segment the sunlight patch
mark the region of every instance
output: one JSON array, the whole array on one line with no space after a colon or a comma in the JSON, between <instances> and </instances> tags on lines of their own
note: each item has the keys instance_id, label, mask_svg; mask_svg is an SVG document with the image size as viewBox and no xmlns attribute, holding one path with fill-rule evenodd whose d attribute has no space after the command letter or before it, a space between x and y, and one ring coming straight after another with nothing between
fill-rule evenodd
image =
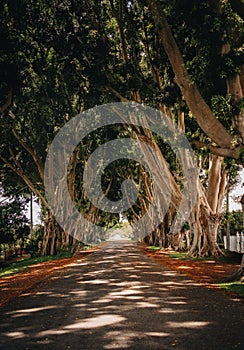
<instances>
[{"instance_id":1,"label":"sunlight patch","mask_svg":"<svg viewBox=\"0 0 244 350\"><path fill-rule=\"evenodd\" d=\"M110 325L121 322L126 320L127 319L118 315L112 314L108 314L106 315L101 315L96 317L85 319L81 321L64 327L64 329L72 330L73 329L89 329L102 327Z\"/></svg>"},{"instance_id":2,"label":"sunlight patch","mask_svg":"<svg viewBox=\"0 0 244 350\"><path fill-rule=\"evenodd\" d=\"M211 323L210 322L204 321L190 321L186 322L167 322L166 326L173 328L190 328L194 329L195 328L199 328L207 326Z\"/></svg>"},{"instance_id":3,"label":"sunlight patch","mask_svg":"<svg viewBox=\"0 0 244 350\"><path fill-rule=\"evenodd\" d=\"M3 334L8 337L16 339L20 339L26 337L26 335L22 332L10 332Z\"/></svg>"},{"instance_id":4,"label":"sunlight patch","mask_svg":"<svg viewBox=\"0 0 244 350\"><path fill-rule=\"evenodd\" d=\"M22 314L25 313L23 314L29 313L27 314L41 311L45 310L54 309L56 309L60 307L58 306L42 306L44 307L33 308L17 310L5 313L8 315Z\"/></svg>"},{"instance_id":5,"label":"sunlight patch","mask_svg":"<svg viewBox=\"0 0 244 350\"><path fill-rule=\"evenodd\" d=\"M148 308L146 307L153 308L158 307L158 306L157 304L153 304L148 302L137 302L136 305L137 307L142 308Z\"/></svg>"},{"instance_id":6,"label":"sunlight patch","mask_svg":"<svg viewBox=\"0 0 244 350\"><path fill-rule=\"evenodd\" d=\"M126 296L136 294L141 294L141 291L137 290L130 289L126 289L121 291L116 292L112 292L108 294L111 296Z\"/></svg>"},{"instance_id":7,"label":"sunlight patch","mask_svg":"<svg viewBox=\"0 0 244 350\"><path fill-rule=\"evenodd\" d=\"M112 299L106 298L102 298L97 300L92 301L92 303L100 303L98 304L103 303L108 303L112 302Z\"/></svg>"},{"instance_id":8,"label":"sunlight patch","mask_svg":"<svg viewBox=\"0 0 244 350\"><path fill-rule=\"evenodd\" d=\"M109 284L110 282L110 280L97 279L95 280L81 281L77 283L81 284Z\"/></svg>"},{"instance_id":9,"label":"sunlight patch","mask_svg":"<svg viewBox=\"0 0 244 350\"><path fill-rule=\"evenodd\" d=\"M160 332L149 332L145 333L147 336L156 337L165 337L170 336L170 333Z\"/></svg>"},{"instance_id":10,"label":"sunlight patch","mask_svg":"<svg viewBox=\"0 0 244 350\"><path fill-rule=\"evenodd\" d=\"M115 331L111 331L107 333L105 337L106 339L111 340L111 343L104 346L104 349L113 349L117 348L122 349L128 348L132 349L132 342L133 338L139 337L137 336L139 335L134 332L130 332L122 331L123 332Z\"/></svg>"},{"instance_id":11,"label":"sunlight patch","mask_svg":"<svg viewBox=\"0 0 244 350\"><path fill-rule=\"evenodd\" d=\"M163 313L168 314L178 312L176 313L181 313L186 311L184 310L177 309L177 310L169 308L164 308L160 310L159 309L159 313Z\"/></svg>"}]
</instances>

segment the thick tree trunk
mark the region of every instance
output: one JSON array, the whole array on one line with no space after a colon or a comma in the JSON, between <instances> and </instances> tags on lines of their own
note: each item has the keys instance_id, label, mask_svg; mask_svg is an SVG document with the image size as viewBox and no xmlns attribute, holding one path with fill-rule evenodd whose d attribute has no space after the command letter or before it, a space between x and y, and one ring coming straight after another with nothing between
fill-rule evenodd
<instances>
[{"instance_id":1,"label":"thick tree trunk","mask_svg":"<svg viewBox=\"0 0 244 350\"><path fill-rule=\"evenodd\" d=\"M44 222L44 233L42 245L42 255L54 255L58 253L58 251L69 248L75 249L78 245L78 241L74 239L74 238L64 231L62 227L58 224L52 212L51 212L49 208L47 210L47 216ZM78 159L78 155L77 151L74 151L70 160L68 168L67 177L67 183L71 199L74 200L74 196L75 188L74 186L75 182L75 171ZM62 193L56 192L56 195L59 196L59 201L64 202L65 198L62 197ZM50 170L53 171L53 169Z\"/></svg>"},{"instance_id":2,"label":"thick tree trunk","mask_svg":"<svg viewBox=\"0 0 244 350\"><path fill-rule=\"evenodd\" d=\"M234 75L236 76L232 76L227 79L227 84L228 92L232 97L233 102L234 106L238 106L239 102L240 104L243 98L243 95L240 77L239 75ZM242 106L242 109L233 115L232 121L233 125L233 126L237 132L238 135L241 143L244 145L244 109Z\"/></svg>"},{"instance_id":3,"label":"thick tree trunk","mask_svg":"<svg viewBox=\"0 0 244 350\"><path fill-rule=\"evenodd\" d=\"M70 243L69 236L68 234L64 232L64 230L60 227L52 213L49 210L47 217L45 221L44 230L44 234L42 246L42 256L49 255L54 255L58 253L61 250L68 247Z\"/></svg>"},{"instance_id":4,"label":"thick tree trunk","mask_svg":"<svg viewBox=\"0 0 244 350\"><path fill-rule=\"evenodd\" d=\"M223 282L227 283L225 282L239 281L243 283L244 283L244 255L243 253L241 262L240 266L236 272L230 276L227 276L229 277L223 279L222 282Z\"/></svg>"},{"instance_id":5,"label":"thick tree trunk","mask_svg":"<svg viewBox=\"0 0 244 350\"><path fill-rule=\"evenodd\" d=\"M158 0L149 0L148 2L156 25L158 29L158 33L170 62L175 75L175 80L181 91L194 117L196 118L199 125L204 132L215 142L221 147L225 149L232 149L232 136L228 133L224 127L215 117L210 108L204 100L195 84L190 79L181 53L176 43L160 4Z\"/></svg>"},{"instance_id":6,"label":"thick tree trunk","mask_svg":"<svg viewBox=\"0 0 244 350\"><path fill-rule=\"evenodd\" d=\"M217 238L218 228L221 220L221 216L220 211L221 211L224 194L226 187L226 175L227 177L226 169L221 169L224 158L209 154L209 169L208 186L207 190L206 197L207 202L201 206L203 230L206 236L206 240L202 249L202 255L208 255L217 256L223 254L218 246L217 242Z\"/></svg>"},{"instance_id":7,"label":"thick tree trunk","mask_svg":"<svg viewBox=\"0 0 244 350\"><path fill-rule=\"evenodd\" d=\"M203 247L201 255L209 256L216 256L223 255L223 253L219 247L217 241L217 237L218 229L220 222L220 218L218 214L214 215L215 214L210 214L207 219L206 233L206 237L207 239L205 247Z\"/></svg>"},{"instance_id":8,"label":"thick tree trunk","mask_svg":"<svg viewBox=\"0 0 244 350\"><path fill-rule=\"evenodd\" d=\"M198 201L190 217L191 225L191 230L193 234L193 241L188 255L213 256L221 255L223 254L218 245L217 240L218 229L221 219L221 211L227 180L227 172L225 168L222 169L223 158L214 155L210 155L209 166L208 187L206 192L202 184L199 179L197 188L198 194Z\"/></svg>"},{"instance_id":9,"label":"thick tree trunk","mask_svg":"<svg viewBox=\"0 0 244 350\"><path fill-rule=\"evenodd\" d=\"M207 221L207 237L209 244L211 255L218 255L223 253L219 248L217 242L217 237L218 229L221 219L221 214L220 214L222 206L225 191L227 183L227 172L225 168L222 169L223 159L224 158L209 154L209 175L208 182L207 199L212 212L208 213L206 217ZM205 213L206 216L206 210Z\"/></svg>"},{"instance_id":10,"label":"thick tree trunk","mask_svg":"<svg viewBox=\"0 0 244 350\"><path fill-rule=\"evenodd\" d=\"M218 203L218 199L219 189L221 178L221 165L224 159L215 155L210 155L209 158L209 170L208 183L207 194L207 198L209 205L213 212L214 213L216 212Z\"/></svg>"},{"instance_id":11,"label":"thick tree trunk","mask_svg":"<svg viewBox=\"0 0 244 350\"><path fill-rule=\"evenodd\" d=\"M201 243L203 234L202 230L202 226L200 222L200 194L198 190L198 198L195 207L190 216L191 229L192 237L192 243L189 252L189 256L201 255Z\"/></svg>"}]
</instances>

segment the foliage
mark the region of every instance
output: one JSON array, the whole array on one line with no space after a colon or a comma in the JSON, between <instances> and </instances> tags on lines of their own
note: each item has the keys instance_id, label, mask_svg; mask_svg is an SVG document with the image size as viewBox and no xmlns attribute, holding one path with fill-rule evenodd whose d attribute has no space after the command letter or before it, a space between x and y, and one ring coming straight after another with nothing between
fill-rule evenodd
<instances>
[{"instance_id":1,"label":"foliage","mask_svg":"<svg viewBox=\"0 0 244 350\"><path fill-rule=\"evenodd\" d=\"M173 119L178 123L178 113L184 111L187 137L191 140L212 141L202 131L193 117L175 81L173 70L162 45L147 1L72 1L26 0L20 1L17 8L14 0L3 0L0 5L0 106L4 105L10 95L11 103L1 114L2 133L0 147L1 172L4 188L11 190L16 185L24 191L25 186L31 189L47 208L43 183L43 168L47 151L55 135L64 124L79 112L97 105L112 101L135 100L158 108L163 106L171 114ZM231 8L228 1L219 1L220 8L207 1L176 0L172 1L161 1L162 5L182 54L192 82L197 84L202 95L211 108L216 118L221 121L228 132L235 135L231 120L234 114L241 111L244 101L234 103L227 91L226 79L239 72L243 59L241 45L243 34L243 27L241 19ZM108 131L99 130L95 139L91 134L80 147L75 179L75 199L77 207L86 214L91 213L91 206L80 189L83 180L78 176L90 152L111 137ZM108 195L113 200L121 197L120 184L127 176L128 167L122 162L112 164L106 170L102 181L105 190L113 174L114 181ZM176 161L167 147L158 140L173 173L178 176ZM98 211L96 215L96 221L105 226L109 218L112 225L119 220L115 215L105 216ZM135 164L130 164L134 178L138 180L140 172ZM224 43L230 44L230 53L221 54ZM202 156L206 156L206 151L196 151Z\"/></svg>"},{"instance_id":2,"label":"foliage","mask_svg":"<svg viewBox=\"0 0 244 350\"><path fill-rule=\"evenodd\" d=\"M230 293L233 293L240 296L240 297L244 297L244 283L242 282L230 282L228 283L219 283L218 286L219 287Z\"/></svg>"},{"instance_id":3,"label":"foliage","mask_svg":"<svg viewBox=\"0 0 244 350\"><path fill-rule=\"evenodd\" d=\"M147 246L148 249L153 250L160 250L160 247L158 246L149 246L151 245Z\"/></svg>"},{"instance_id":4,"label":"foliage","mask_svg":"<svg viewBox=\"0 0 244 350\"><path fill-rule=\"evenodd\" d=\"M26 200L22 198L17 198L14 200L10 200L9 202L5 202L0 205L0 244L9 244L7 245L13 244L18 241L23 245L24 242L30 232L30 229L28 224L28 220L25 213L26 207Z\"/></svg>"},{"instance_id":5,"label":"foliage","mask_svg":"<svg viewBox=\"0 0 244 350\"><path fill-rule=\"evenodd\" d=\"M43 238L44 230L43 226L39 225L36 225L33 229L33 233L32 231L28 238L25 245L25 249L26 253L31 253L31 256L39 256L40 254L41 246Z\"/></svg>"},{"instance_id":6,"label":"foliage","mask_svg":"<svg viewBox=\"0 0 244 350\"><path fill-rule=\"evenodd\" d=\"M243 228L243 215L242 211L238 210L240 211L234 211L225 214L220 226L220 230L222 231L222 234L226 234L227 220L229 221L230 229L230 234L232 235L236 235L237 231L238 233L242 232Z\"/></svg>"},{"instance_id":7,"label":"foliage","mask_svg":"<svg viewBox=\"0 0 244 350\"><path fill-rule=\"evenodd\" d=\"M53 256L38 257L25 259L17 261L12 263L8 266L4 268L0 268L0 277L4 277L17 273L22 272L27 269L28 269L29 266L37 264L48 261L55 260L62 258L67 258L71 257L71 253L69 252L64 252L64 253Z\"/></svg>"},{"instance_id":8,"label":"foliage","mask_svg":"<svg viewBox=\"0 0 244 350\"><path fill-rule=\"evenodd\" d=\"M169 256L174 259L184 260L197 261L208 260L212 260L212 258L206 257L190 257L187 253L181 252L172 252L174 253L169 253Z\"/></svg>"}]
</instances>

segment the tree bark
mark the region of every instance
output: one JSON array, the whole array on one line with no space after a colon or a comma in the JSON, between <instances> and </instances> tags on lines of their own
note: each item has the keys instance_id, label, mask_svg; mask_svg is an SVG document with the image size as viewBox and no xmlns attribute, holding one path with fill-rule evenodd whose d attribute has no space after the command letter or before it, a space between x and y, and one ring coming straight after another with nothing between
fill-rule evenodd
<instances>
[{"instance_id":1,"label":"tree bark","mask_svg":"<svg viewBox=\"0 0 244 350\"><path fill-rule=\"evenodd\" d=\"M175 75L175 80L181 91L193 115L201 128L218 146L228 149L232 149L233 138L226 130L222 124L216 119L211 110L201 95L195 83L190 80L182 55L176 43L166 18L160 5L158 0L148 0L149 5L156 25L157 26L159 35L165 50L170 62Z\"/></svg>"},{"instance_id":2,"label":"tree bark","mask_svg":"<svg viewBox=\"0 0 244 350\"><path fill-rule=\"evenodd\" d=\"M243 95L240 77L239 75L235 75L230 77L227 79L227 93L231 95L234 106L238 106L238 105L241 101L243 99ZM240 139L240 143L244 145L244 108L242 108L241 111L237 111L240 113L235 113L233 116L232 121L234 129L235 128Z\"/></svg>"},{"instance_id":3,"label":"tree bark","mask_svg":"<svg viewBox=\"0 0 244 350\"><path fill-rule=\"evenodd\" d=\"M214 214L215 213L216 213L218 202L218 198L219 190L221 179L221 166L223 159L215 155L210 154L209 157L209 174L208 179L207 198L208 202Z\"/></svg>"},{"instance_id":4,"label":"tree bark","mask_svg":"<svg viewBox=\"0 0 244 350\"><path fill-rule=\"evenodd\" d=\"M8 94L6 102L1 106L0 107L0 113L2 113L11 105L12 101L13 93L13 89L11 88L8 92Z\"/></svg>"},{"instance_id":5,"label":"tree bark","mask_svg":"<svg viewBox=\"0 0 244 350\"><path fill-rule=\"evenodd\" d=\"M48 209L48 213L46 219L44 223L44 235L42 245L42 250L41 252L42 256L51 255L51 256L56 254L61 250L67 248L69 245L69 235L60 227L52 213Z\"/></svg>"},{"instance_id":6,"label":"tree bark","mask_svg":"<svg viewBox=\"0 0 244 350\"><path fill-rule=\"evenodd\" d=\"M209 154L209 169L208 186L206 196L207 201L209 207L202 205L202 213L205 217L204 224L205 222L204 228L206 235L208 244L203 248L203 253L207 255L209 250L209 254L215 256L223 254L219 248L217 242L217 237L218 229L221 219L221 210L225 191L226 187L226 180L227 176L226 169L222 169L223 159L224 158Z\"/></svg>"}]
</instances>

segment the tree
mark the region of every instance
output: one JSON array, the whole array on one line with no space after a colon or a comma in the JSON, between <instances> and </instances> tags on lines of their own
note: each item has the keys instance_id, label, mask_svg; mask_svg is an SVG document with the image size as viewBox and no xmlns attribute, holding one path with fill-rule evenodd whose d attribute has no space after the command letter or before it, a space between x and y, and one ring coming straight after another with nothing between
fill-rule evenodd
<instances>
[{"instance_id":1,"label":"tree","mask_svg":"<svg viewBox=\"0 0 244 350\"><path fill-rule=\"evenodd\" d=\"M227 156L241 160L241 155L243 151L244 135L243 115L244 111L242 104L243 98L243 88L241 85L241 66L238 71L230 71L226 80L228 91L237 110L233 113L232 120L235 131L235 137L233 137L217 118L202 96L195 82L190 77L186 67L186 63L183 58L182 54L175 40L159 1L155 0L149 0L148 2L161 40L170 62L175 75L175 80L181 91L193 115L201 128L212 141L216 143L217 147L212 145L204 145L214 153L221 156ZM233 33L231 38L233 42L223 45L219 44L221 50L229 50L223 54L228 55L234 49L230 44L238 44L233 39ZM218 9L221 15L221 6L224 2L216 1ZM233 28L227 28L230 38L230 33ZM235 34L239 40L239 34L235 30ZM203 146L198 143L199 146Z\"/></svg>"},{"instance_id":2,"label":"tree","mask_svg":"<svg viewBox=\"0 0 244 350\"><path fill-rule=\"evenodd\" d=\"M81 107L80 100L85 83L85 77L80 82L80 76L82 75L81 66L77 60L72 60L70 47L65 45L67 39L72 47L73 35L76 31L74 20L65 4L61 7L54 3L50 8L48 2L21 2L17 13L13 1L5 1L1 6L1 25L3 29L4 36L1 61L3 78L1 88L3 105L1 106L3 130L1 142L1 154L0 158L3 163L3 168L8 167L11 171L19 176L22 180L39 199L45 208L46 220L46 231L44 239L43 254L54 254L59 246L67 243L69 239L57 224L50 211L45 198L43 181L44 177L44 164L47 148L58 129L73 115L79 112ZM67 84L71 75L73 75L72 83ZM58 242L58 236L62 237L62 241ZM61 29L65 22L66 30ZM71 26L73 33L67 29ZM58 16L54 25L55 15ZM5 103L5 94L8 98Z\"/></svg>"},{"instance_id":3,"label":"tree","mask_svg":"<svg viewBox=\"0 0 244 350\"><path fill-rule=\"evenodd\" d=\"M25 198L16 197L14 198L5 198L0 204L0 245L11 245L15 246L17 242L21 242L22 246L28 236L30 232L29 221L26 216L26 208L27 202Z\"/></svg>"},{"instance_id":4,"label":"tree","mask_svg":"<svg viewBox=\"0 0 244 350\"><path fill-rule=\"evenodd\" d=\"M227 174L225 163L221 157L227 156L241 161L243 143L241 130L242 96L240 92L241 54L239 48L241 33L241 19L231 8L226 1L214 1L214 7L205 1L194 2L190 1L130 1L114 0L98 2L92 1L55 2L43 1L22 1L16 13L13 0L6 0L1 5L1 27L3 35L0 64L3 78L0 88L3 131L0 153L4 171L8 168L22 179L41 201L46 220L42 254L54 254L58 249L71 243L70 237L59 227L49 208L45 196L43 182L43 169L47 150L59 129L76 114L95 105L113 101L137 101L153 106L172 117L195 145L203 150L196 150L200 163L209 168L210 181L208 189L198 182L199 201L192 216L192 227L195 231L193 252L199 241L198 254L204 251L213 255L217 252L216 235L218 219L210 231L211 217L218 216L225 187ZM173 202L165 221L154 236L167 242L166 236L180 202L182 185L181 170L172 152L159 153L166 147L151 133L147 131L144 136L153 144L162 164L168 162L173 189ZM81 199L76 181L76 170L84 160L78 151L73 157L68 180L71 197L76 199L81 207L97 219L98 213L94 211ZM130 213L132 221L146 209L154 190L146 176L141 181L146 192L140 198L137 209ZM126 166L114 175L122 179L126 172ZM224 36L228 39L230 50L222 44ZM200 160L208 156L208 150L215 154L204 162ZM173 34L167 20L173 23L172 18L177 19L172 26ZM86 147L89 153L93 146L87 141ZM134 130L136 137L141 138L140 131ZM210 32L210 44L206 38L206 32ZM214 192L214 184L218 184L219 190ZM162 3L167 16L161 10ZM232 93L238 86L238 94ZM220 69L216 71L217 62ZM203 235L205 244L201 243ZM216 195L213 201L212 193Z\"/></svg>"}]
</instances>

